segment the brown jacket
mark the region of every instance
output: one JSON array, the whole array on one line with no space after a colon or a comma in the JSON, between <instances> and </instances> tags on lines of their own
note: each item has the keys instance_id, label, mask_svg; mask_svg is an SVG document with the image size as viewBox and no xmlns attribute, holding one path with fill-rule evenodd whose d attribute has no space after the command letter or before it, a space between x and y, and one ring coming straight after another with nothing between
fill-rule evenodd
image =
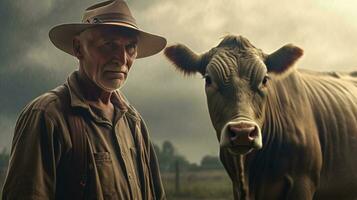
<instances>
[{"instance_id":1,"label":"brown jacket","mask_svg":"<svg viewBox=\"0 0 357 200\"><path fill-rule=\"evenodd\" d=\"M47 92L34 100L24 108L17 122L11 152L9 168L3 190L3 199L57 199L70 198L65 186L66 174L64 169L71 154L72 143L69 132L68 117L64 111L66 105L70 109L80 109L83 116L87 116L84 124L86 131L86 135L89 146L89 173L87 185L85 189L85 199L96 199L100 200L115 199L166 199L161 180L157 159L144 122L138 112L126 102L119 92L115 92L111 100L115 108L115 119L112 123L103 117L101 113L88 105L85 101L78 85L77 71L70 75L65 85L67 89L68 103L53 92Z\"/></svg>"}]
</instances>

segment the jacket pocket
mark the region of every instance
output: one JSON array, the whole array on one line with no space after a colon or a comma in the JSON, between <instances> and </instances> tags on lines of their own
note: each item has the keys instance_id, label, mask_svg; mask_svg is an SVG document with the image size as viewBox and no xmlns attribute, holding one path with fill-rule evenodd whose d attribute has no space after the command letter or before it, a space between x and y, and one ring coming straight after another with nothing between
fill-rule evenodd
<instances>
[{"instance_id":1,"label":"jacket pocket","mask_svg":"<svg viewBox=\"0 0 357 200\"><path fill-rule=\"evenodd\" d=\"M100 184L102 189L104 198L105 200L110 199L114 199L115 195L115 179L113 166L110 153L108 152L97 152L93 153L97 169L97 172L100 180Z\"/></svg>"}]
</instances>

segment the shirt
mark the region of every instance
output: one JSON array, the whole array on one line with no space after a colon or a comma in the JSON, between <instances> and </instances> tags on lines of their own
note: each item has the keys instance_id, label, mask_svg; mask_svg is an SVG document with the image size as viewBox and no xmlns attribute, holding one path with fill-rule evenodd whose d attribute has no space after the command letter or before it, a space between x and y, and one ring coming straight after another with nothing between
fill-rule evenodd
<instances>
[{"instance_id":1,"label":"shirt","mask_svg":"<svg viewBox=\"0 0 357 200\"><path fill-rule=\"evenodd\" d=\"M100 110L92 108L85 100L81 91L78 78L78 72L74 72L68 78L64 85L68 90L70 109L82 109L84 114L88 116L84 122L89 149L89 176L85 191L85 199L109 200L114 199L133 199L137 200L144 199L166 199L160 175L158 163L145 123L140 115L125 99L118 90L113 93L111 100L114 106L115 116L113 122L104 118ZM20 115L16 124L10 157L9 167L3 190L3 199L39 199L61 199L66 192L65 187L61 181L66 174L60 171L66 157L70 156L72 145L71 138L69 134L68 117L63 110L64 101L52 92L47 92L34 100L25 107Z\"/></svg>"}]
</instances>

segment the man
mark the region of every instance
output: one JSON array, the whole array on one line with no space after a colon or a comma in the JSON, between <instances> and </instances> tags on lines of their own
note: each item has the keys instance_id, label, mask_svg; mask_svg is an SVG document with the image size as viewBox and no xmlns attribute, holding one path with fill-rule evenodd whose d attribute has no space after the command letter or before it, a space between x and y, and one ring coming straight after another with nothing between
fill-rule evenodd
<instances>
[{"instance_id":1,"label":"man","mask_svg":"<svg viewBox=\"0 0 357 200\"><path fill-rule=\"evenodd\" d=\"M79 61L79 70L72 73L65 84L37 98L24 108L17 122L13 141L9 168L3 191L3 199L102 199L165 199L156 156L145 125L140 115L125 99L118 89L122 87L127 78L130 69L135 59L150 56L159 52L166 46L166 40L162 37L146 33L138 28L125 2L120 0L103 2L87 8L81 23L60 25L50 29L49 37L56 47L76 57Z\"/></svg>"}]
</instances>

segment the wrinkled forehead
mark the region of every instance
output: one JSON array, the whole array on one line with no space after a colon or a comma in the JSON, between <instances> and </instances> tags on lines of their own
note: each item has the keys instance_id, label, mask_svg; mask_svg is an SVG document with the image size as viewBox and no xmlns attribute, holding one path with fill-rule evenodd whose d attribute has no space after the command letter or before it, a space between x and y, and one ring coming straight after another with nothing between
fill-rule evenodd
<instances>
[{"instance_id":1,"label":"wrinkled forehead","mask_svg":"<svg viewBox=\"0 0 357 200\"><path fill-rule=\"evenodd\" d=\"M246 77L250 77L256 73L266 73L267 70L263 60L263 54L261 50L254 47L249 41L244 38L240 36L229 36L224 38L220 44L209 52L207 58L208 61L207 70L220 76L226 77L231 76L235 74L239 75L241 78Z\"/></svg>"}]
</instances>

